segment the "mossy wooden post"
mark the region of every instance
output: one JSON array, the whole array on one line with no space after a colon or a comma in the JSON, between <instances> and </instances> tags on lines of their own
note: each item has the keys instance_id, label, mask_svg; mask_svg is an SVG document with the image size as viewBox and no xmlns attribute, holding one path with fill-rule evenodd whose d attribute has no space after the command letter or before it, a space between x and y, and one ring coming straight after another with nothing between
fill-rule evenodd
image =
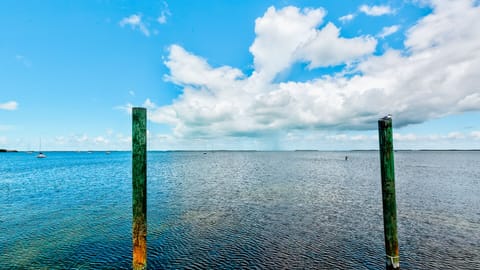
<instances>
[{"instance_id":1,"label":"mossy wooden post","mask_svg":"<svg viewBox=\"0 0 480 270\"><path fill-rule=\"evenodd\" d=\"M146 137L146 108L133 108L132 111L132 191L133 189L132 197L133 219L132 233L133 241L133 269L147 269L147 246L146 242L147 232L147 218L146 214L147 204L147 184L146 165L147 161L146 146L147 142Z\"/></svg>"},{"instance_id":2,"label":"mossy wooden post","mask_svg":"<svg viewBox=\"0 0 480 270\"><path fill-rule=\"evenodd\" d=\"M395 188L394 159L393 140L392 131L392 120L390 115L383 118L379 119L378 124L380 152L381 174L383 208L384 226L384 231L386 254L386 270L400 269L399 262L399 250L397 232L397 224L396 205Z\"/></svg>"}]
</instances>

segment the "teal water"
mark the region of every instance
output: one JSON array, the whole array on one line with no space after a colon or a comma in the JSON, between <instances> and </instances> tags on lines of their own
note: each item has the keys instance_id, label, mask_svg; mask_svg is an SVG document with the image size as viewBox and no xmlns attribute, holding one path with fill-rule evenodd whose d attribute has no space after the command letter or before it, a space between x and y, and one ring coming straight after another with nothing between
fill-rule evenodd
<instances>
[{"instance_id":1,"label":"teal water","mask_svg":"<svg viewBox=\"0 0 480 270\"><path fill-rule=\"evenodd\" d=\"M154 269L384 269L383 231L378 152L209 152L148 152L148 266ZM0 269L129 269L131 264L131 157L129 152L95 153L50 152L47 159L36 159L34 155L23 153L0 153ZM480 152L395 152L401 269L479 269L480 262Z\"/></svg>"}]
</instances>

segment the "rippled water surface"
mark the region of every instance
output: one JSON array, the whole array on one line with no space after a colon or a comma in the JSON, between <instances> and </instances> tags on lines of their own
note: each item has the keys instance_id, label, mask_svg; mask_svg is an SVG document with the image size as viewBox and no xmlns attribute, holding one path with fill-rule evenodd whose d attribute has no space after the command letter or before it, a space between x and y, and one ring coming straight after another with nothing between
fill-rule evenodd
<instances>
[{"instance_id":1,"label":"rippled water surface","mask_svg":"<svg viewBox=\"0 0 480 270\"><path fill-rule=\"evenodd\" d=\"M239 269L384 269L384 249L378 152L207 152L148 152L148 266L153 269ZM128 269L131 264L131 160L129 152L95 153L51 152L45 160L25 153L0 153L0 269L18 268L23 269ZM401 269L479 269L480 263L480 152L395 152Z\"/></svg>"}]
</instances>

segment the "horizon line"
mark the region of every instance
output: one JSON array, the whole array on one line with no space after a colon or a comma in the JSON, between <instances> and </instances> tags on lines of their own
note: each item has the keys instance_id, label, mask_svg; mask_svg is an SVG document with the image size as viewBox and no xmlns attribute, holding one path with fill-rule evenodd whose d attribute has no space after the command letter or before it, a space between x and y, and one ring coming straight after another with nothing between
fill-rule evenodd
<instances>
[{"instance_id":1,"label":"horizon line","mask_svg":"<svg viewBox=\"0 0 480 270\"><path fill-rule=\"evenodd\" d=\"M339 149L335 150L319 149L301 149L279 150L266 150L244 149L246 150L238 149L218 149L214 150L200 149L171 149L167 150L157 149L147 149L147 152L350 152L373 151L379 151L379 149L347 149L343 150ZM75 152L80 153L87 152L131 152L131 149L127 150L44 150L40 151L28 150L2 149L0 149L0 153L30 153L51 152ZM468 148L463 149L457 148L434 149L424 148L417 149L394 149L394 151L480 151L480 148Z\"/></svg>"}]
</instances>

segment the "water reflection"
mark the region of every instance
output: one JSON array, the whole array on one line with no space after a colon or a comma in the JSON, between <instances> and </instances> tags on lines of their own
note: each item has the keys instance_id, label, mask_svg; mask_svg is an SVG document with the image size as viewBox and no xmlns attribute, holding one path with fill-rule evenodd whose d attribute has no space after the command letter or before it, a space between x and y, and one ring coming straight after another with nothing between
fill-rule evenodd
<instances>
[{"instance_id":1,"label":"water reflection","mask_svg":"<svg viewBox=\"0 0 480 270\"><path fill-rule=\"evenodd\" d=\"M350 152L347 163L342 152L209 152L205 155L201 152L149 152L148 183L148 263L153 269L201 268L230 269L238 268L265 269L287 268L292 269L384 269L383 231L378 154L374 152ZM49 153L48 160L39 160L22 153L0 155L0 204L2 208L0 221L0 268L87 268L129 269L131 259L131 189L129 153L113 152L109 155L78 153ZM406 269L475 269L479 264L480 199L478 195L480 188L480 152L396 152L396 161L400 251L402 267Z\"/></svg>"}]
</instances>

